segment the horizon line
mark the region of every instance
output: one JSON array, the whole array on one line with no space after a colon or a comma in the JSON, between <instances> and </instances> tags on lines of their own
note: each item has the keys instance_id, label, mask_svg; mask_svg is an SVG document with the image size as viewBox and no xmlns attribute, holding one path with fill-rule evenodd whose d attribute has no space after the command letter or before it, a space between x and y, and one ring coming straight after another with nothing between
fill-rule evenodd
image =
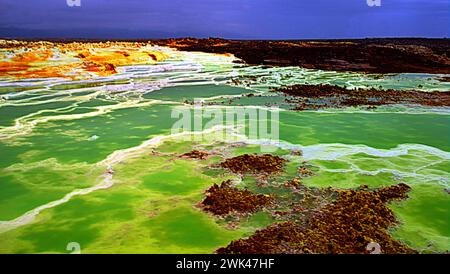
<instances>
[{"instance_id":1,"label":"horizon line","mask_svg":"<svg viewBox=\"0 0 450 274\"><path fill-rule=\"evenodd\" d=\"M87 41L145 41L158 40L181 39L197 39L201 40L214 39L228 40L243 41L306 41L329 40L359 40L382 39L437 39L441 40L450 39L450 37L445 36L441 37L408 36L381 36L379 37L375 36L371 37L333 38L278 38L274 39L254 38L227 38L210 36L210 37L181 36L177 37L168 37L138 38L139 37L131 38L127 38L97 37L93 38L77 37L31 37L9 36L0 36L0 40L12 40L31 41L35 40L42 41L48 40L50 41L59 40L78 41L82 40Z\"/></svg>"}]
</instances>

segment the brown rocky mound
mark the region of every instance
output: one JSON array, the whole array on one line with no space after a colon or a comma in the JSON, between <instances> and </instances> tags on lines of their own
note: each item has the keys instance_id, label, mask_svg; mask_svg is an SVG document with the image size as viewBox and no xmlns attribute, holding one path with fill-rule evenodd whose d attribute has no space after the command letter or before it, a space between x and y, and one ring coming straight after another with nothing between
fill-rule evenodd
<instances>
[{"instance_id":1,"label":"brown rocky mound","mask_svg":"<svg viewBox=\"0 0 450 274\"><path fill-rule=\"evenodd\" d=\"M180 157L182 158L193 159L198 159L202 160L206 159L211 155L210 153L206 151L196 150L192 150L192 151L181 155Z\"/></svg>"},{"instance_id":2,"label":"brown rocky mound","mask_svg":"<svg viewBox=\"0 0 450 274\"><path fill-rule=\"evenodd\" d=\"M202 209L215 215L223 216L233 212L242 213L252 213L265 206L270 206L274 200L270 195L254 194L247 190L240 190L237 188L231 186L230 180L222 182L220 185L215 184L206 191L206 198L201 203Z\"/></svg>"},{"instance_id":3,"label":"brown rocky mound","mask_svg":"<svg viewBox=\"0 0 450 274\"><path fill-rule=\"evenodd\" d=\"M286 253L369 253L366 249L367 245L372 242L379 244L381 248L381 253L416 253L416 251L391 238L386 229L396 224L396 220L392 211L385 204L395 199L404 199L410 188L404 184L387 187L372 191L366 189L354 190L340 190L336 201L327 205L304 222L291 221L273 224L256 232L248 238L233 241L226 247L216 250L220 254L263 254Z\"/></svg>"},{"instance_id":4,"label":"brown rocky mound","mask_svg":"<svg viewBox=\"0 0 450 274\"><path fill-rule=\"evenodd\" d=\"M264 154L260 155L254 154L244 154L239 156L227 159L219 165L222 167L231 170L232 172L242 174L246 173L261 174L269 174L281 172L286 161L286 160L280 157L269 154Z\"/></svg>"}]
</instances>

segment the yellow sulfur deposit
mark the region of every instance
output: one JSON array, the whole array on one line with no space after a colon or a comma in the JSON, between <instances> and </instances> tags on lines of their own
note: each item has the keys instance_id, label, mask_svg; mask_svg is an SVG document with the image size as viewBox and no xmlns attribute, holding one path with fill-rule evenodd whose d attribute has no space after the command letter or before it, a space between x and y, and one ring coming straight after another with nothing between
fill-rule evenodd
<instances>
[{"instance_id":1,"label":"yellow sulfur deposit","mask_svg":"<svg viewBox=\"0 0 450 274\"><path fill-rule=\"evenodd\" d=\"M38 78L61 77L76 79L90 78L96 76L107 76L117 73L117 68L121 66L154 64L169 57L165 53L156 49L147 43L115 42L85 43L80 43L76 42L70 43L34 42L0 40L0 77L29 78Z\"/></svg>"}]
</instances>

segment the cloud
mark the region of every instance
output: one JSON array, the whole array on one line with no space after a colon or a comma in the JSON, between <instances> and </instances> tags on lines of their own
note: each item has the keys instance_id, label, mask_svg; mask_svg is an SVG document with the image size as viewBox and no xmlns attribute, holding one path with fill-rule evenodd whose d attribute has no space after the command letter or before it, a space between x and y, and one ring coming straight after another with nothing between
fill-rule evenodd
<instances>
[{"instance_id":1,"label":"cloud","mask_svg":"<svg viewBox=\"0 0 450 274\"><path fill-rule=\"evenodd\" d=\"M68 7L65 0L48 0L32 1L0 0L0 36L28 36L106 38L147 38L177 36L219 36L229 38L254 38L269 39L280 38L343 38L377 36L414 36L437 37L448 36L449 18L448 14L449 0L382 0L382 7L369 8L364 0L189 0L81 0L81 7Z\"/></svg>"}]
</instances>

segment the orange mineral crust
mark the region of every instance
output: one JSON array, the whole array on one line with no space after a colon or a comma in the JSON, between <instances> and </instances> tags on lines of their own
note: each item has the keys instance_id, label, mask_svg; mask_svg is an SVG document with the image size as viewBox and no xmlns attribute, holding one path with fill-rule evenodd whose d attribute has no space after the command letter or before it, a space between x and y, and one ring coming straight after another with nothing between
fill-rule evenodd
<instances>
[{"instance_id":1,"label":"orange mineral crust","mask_svg":"<svg viewBox=\"0 0 450 274\"><path fill-rule=\"evenodd\" d=\"M117 73L120 66L154 64L167 58L167 54L155 49L152 45L147 43L115 42L83 43L78 42L66 43L13 41L9 40L0 40L0 77L27 78L40 78L61 77L73 79L80 79L91 78L97 76L108 76Z\"/></svg>"}]
</instances>

